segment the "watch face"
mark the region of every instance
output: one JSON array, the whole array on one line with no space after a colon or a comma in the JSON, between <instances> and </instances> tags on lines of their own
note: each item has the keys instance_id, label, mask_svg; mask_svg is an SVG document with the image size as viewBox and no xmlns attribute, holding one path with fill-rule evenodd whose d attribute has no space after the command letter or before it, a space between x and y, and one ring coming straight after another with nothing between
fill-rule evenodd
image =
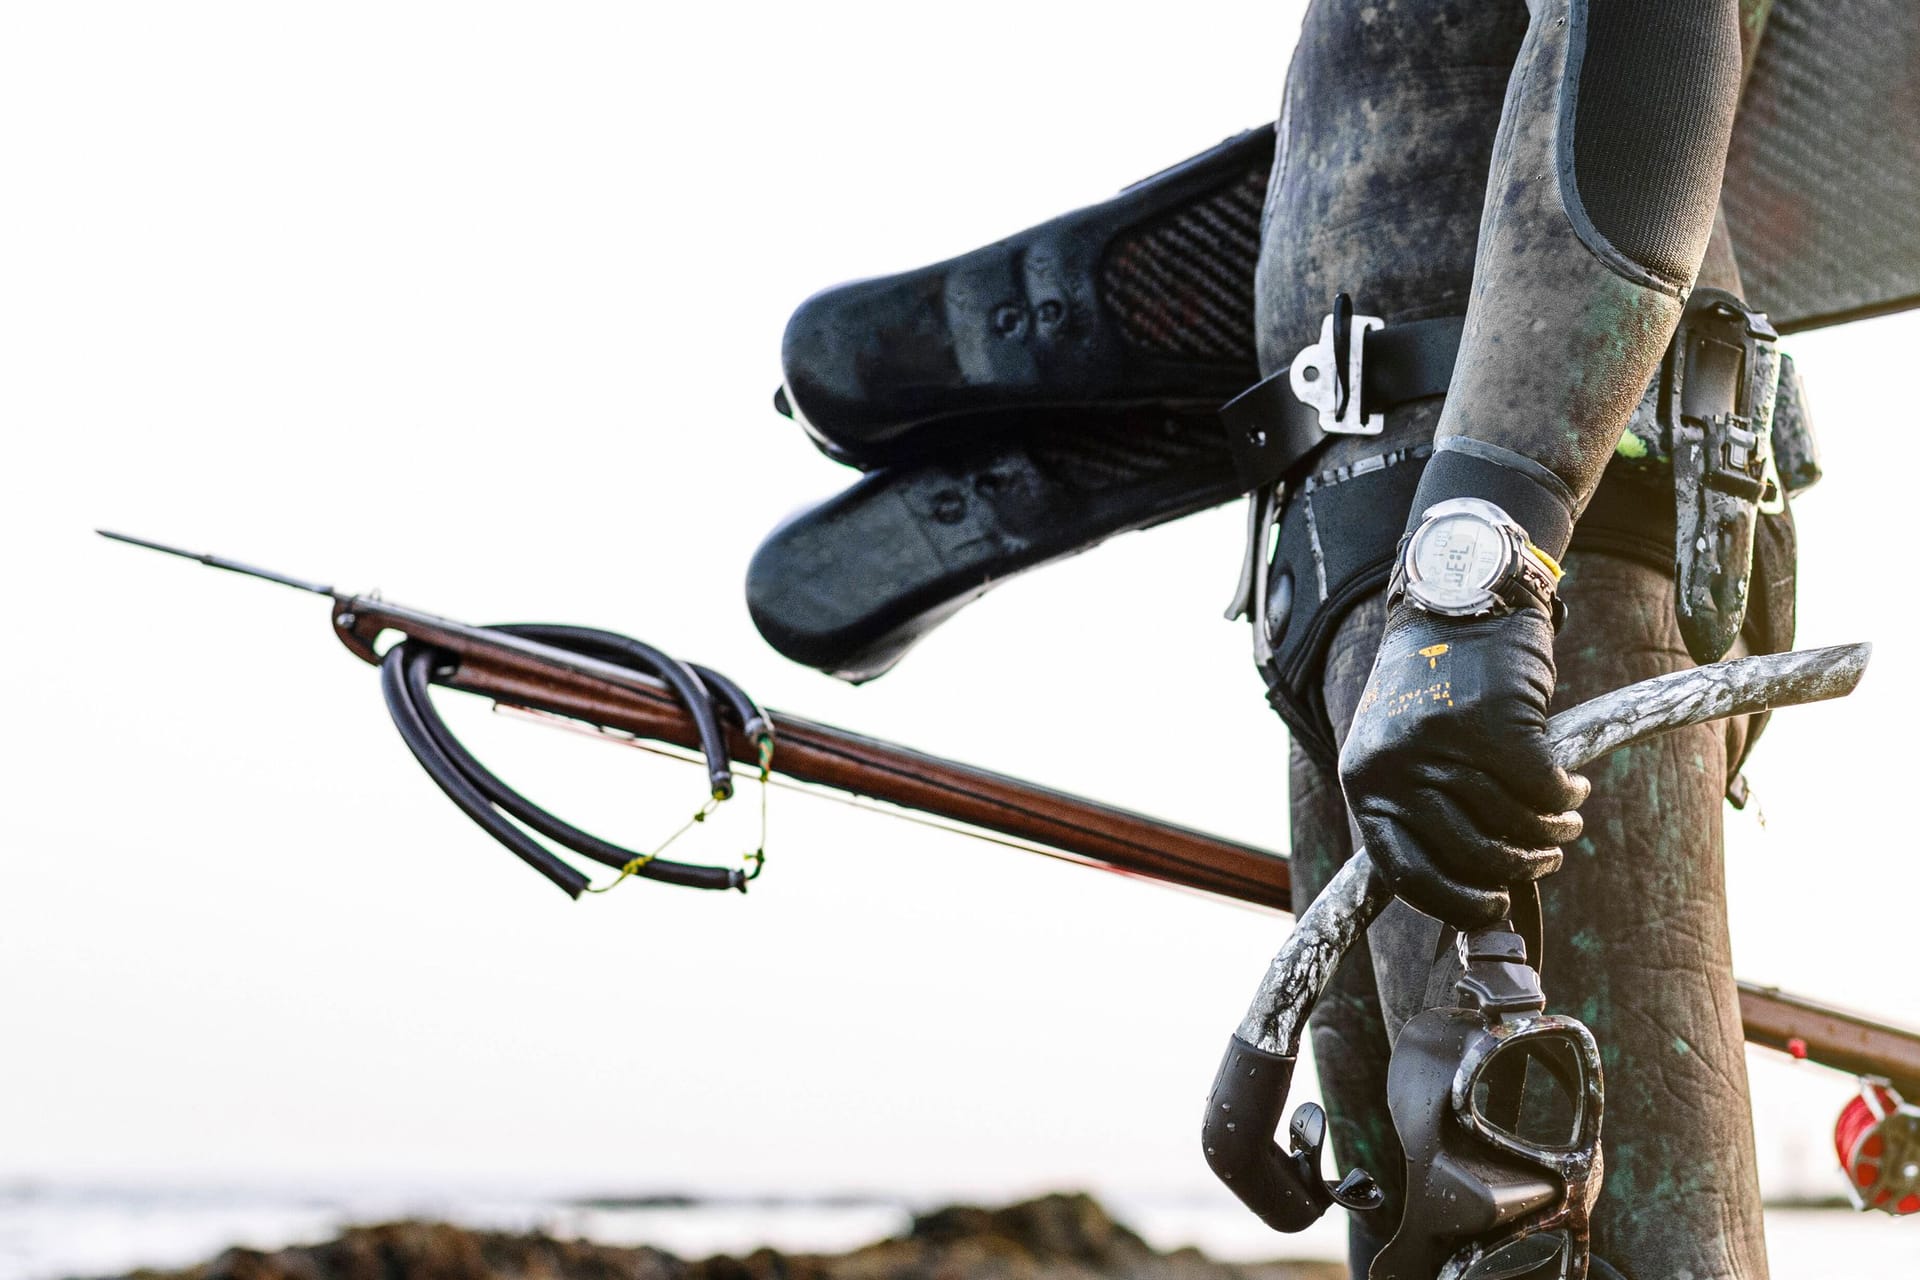
<instances>
[{"instance_id":1,"label":"watch face","mask_svg":"<svg viewBox=\"0 0 1920 1280\"><path fill-rule=\"evenodd\" d=\"M1424 524L1416 534L1408 553L1422 596L1439 607L1466 607L1478 602L1500 577L1505 557L1504 540L1499 529L1480 516L1468 514L1448 514Z\"/></svg>"}]
</instances>

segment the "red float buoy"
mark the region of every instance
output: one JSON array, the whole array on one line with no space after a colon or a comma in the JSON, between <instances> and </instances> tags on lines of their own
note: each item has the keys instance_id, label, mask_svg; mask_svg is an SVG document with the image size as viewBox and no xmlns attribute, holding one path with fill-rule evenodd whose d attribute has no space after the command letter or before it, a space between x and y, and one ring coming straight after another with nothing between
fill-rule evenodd
<instances>
[{"instance_id":1,"label":"red float buoy","mask_svg":"<svg viewBox=\"0 0 1920 1280\"><path fill-rule=\"evenodd\" d=\"M1920 1107L1906 1102L1885 1080L1863 1079L1860 1096L1850 1101L1842 1111L1835 1128L1835 1148L1848 1179L1849 1193L1859 1210L1877 1209L1899 1217L1920 1211Z\"/></svg>"}]
</instances>

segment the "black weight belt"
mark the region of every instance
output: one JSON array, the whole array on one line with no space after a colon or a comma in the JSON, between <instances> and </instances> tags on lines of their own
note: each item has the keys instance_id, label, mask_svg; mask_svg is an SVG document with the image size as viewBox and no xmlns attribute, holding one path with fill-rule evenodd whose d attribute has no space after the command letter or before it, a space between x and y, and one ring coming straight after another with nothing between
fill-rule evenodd
<instances>
[{"instance_id":1,"label":"black weight belt","mask_svg":"<svg viewBox=\"0 0 1920 1280\"><path fill-rule=\"evenodd\" d=\"M1323 429L1318 409L1297 399L1290 385L1290 369L1282 369L1235 398L1220 410L1237 477L1243 492L1257 490L1292 474L1343 434ZM1358 417L1385 412L1411 401L1443 395L1448 391L1464 327L1464 316L1452 316L1385 326L1364 334Z\"/></svg>"},{"instance_id":2,"label":"black weight belt","mask_svg":"<svg viewBox=\"0 0 1920 1280\"><path fill-rule=\"evenodd\" d=\"M1383 453L1342 467L1296 477L1280 517L1269 572L1271 581L1286 579L1285 604L1271 634L1272 657L1260 669L1270 704L1291 730L1294 742L1326 770L1335 769L1339 746L1323 698L1323 671L1329 648L1342 621L1355 605L1386 588L1404 524L1431 449L1390 430ZM1574 529L1572 550L1624 556L1671 575L1674 555L1674 518L1670 479L1661 484L1611 466ZM1756 622L1769 615L1765 601L1751 612Z\"/></svg>"},{"instance_id":3,"label":"black weight belt","mask_svg":"<svg viewBox=\"0 0 1920 1280\"><path fill-rule=\"evenodd\" d=\"M1288 481L1268 581L1287 580L1280 613L1270 634L1271 656L1261 667L1271 703L1306 751L1328 769L1334 767L1337 749L1321 695L1320 673L1332 635L1353 604L1384 587L1401 530L1431 449L1390 431L1380 438L1381 454L1316 475L1311 465L1341 433L1323 428L1319 409L1293 394L1290 367L1267 378L1222 408L1221 415L1239 486L1249 491ZM1671 472L1664 467L1648 469L1616 455L1574 530L1574 549L1628 556L1669 573L1673 572L1675 527ZM1358 395L1357 411L1341 415L1353 421L1448 392L1465 318L1453 316L1387 326L1364 333L1359 388L1339 388L1344 396ZM1763 519L1754 572L1757 609L1750 613L1749 637L1756 652L1773 652L1792 645L1794 552L1790 517ZM1774 436L1792 442L1791 456L1806 452L1802 416L1784 395L1775 416ZM1347 330L1351 311L1338 299L1333 330ZM1343 343L1331 352L1336 372L1348 366ZM1782 356L1783 385L1792 386L1791 364ZM1660 375L1648 395L1659 395Z\"/></svg>"}]
</instances>

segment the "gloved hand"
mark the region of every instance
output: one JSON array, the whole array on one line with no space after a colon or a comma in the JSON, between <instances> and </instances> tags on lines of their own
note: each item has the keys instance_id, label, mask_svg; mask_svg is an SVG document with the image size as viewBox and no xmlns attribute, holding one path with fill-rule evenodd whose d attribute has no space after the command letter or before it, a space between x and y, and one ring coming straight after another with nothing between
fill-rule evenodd
<instances>
[{"instance_id":1,"label":"gloved hand","mask_svg":"<svg viewBox=\"0 0 1920 1280\"><path fill-rule=\"evenodd\" d=\"M1545 737L1547 706L1555 684L1552 622L1543 610L1529 607L1504 615L1462 619L1432 615L1404 602L1395 608L1341 755L1340 772L1347 803L1372 858L1397 893L1417 909L1464 930L1495 923L1511 909L1507 886L1542 878L1562 865L1558 847L1579 837L1582 827L1576 809L1588 795L1588 781L1551 763Z\"/></svg>"}]
</instances>

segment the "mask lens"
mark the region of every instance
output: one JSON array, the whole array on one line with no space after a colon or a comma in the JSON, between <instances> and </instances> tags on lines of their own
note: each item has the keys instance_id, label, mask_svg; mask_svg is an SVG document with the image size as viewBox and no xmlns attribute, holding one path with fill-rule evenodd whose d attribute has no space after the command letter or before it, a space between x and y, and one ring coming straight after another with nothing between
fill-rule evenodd
<instances>
[{"instance_id":1,"label":"mask lens","mask_svg":"<svg viewBox=\"0 0 1920 1280\"><path fill-rule=\"evenodd\" d=\"M1588 1095L1585 1060L1574 1040L1558 1035L1534 1035L1507 1041L1490 1055L1475 1078L1470 1105L1478 1122L1528 1149L1549 1154L1579 1150L1585 1143Z\"/></svg>"},{"instance_id":2,"label":"mask lens","mask_svg":"<svg viewBox=\"0 0 1920 1280\"><path fill-rule=\"evenodd\" d=\"M1458 1276L1460 1280L1560 1280L1565 1276L1570 1243L1560 1232L1543 1232L1512 1240L1498 1246L1461 1271L1444 1273Z\"/></svg>"}]
</instances>

